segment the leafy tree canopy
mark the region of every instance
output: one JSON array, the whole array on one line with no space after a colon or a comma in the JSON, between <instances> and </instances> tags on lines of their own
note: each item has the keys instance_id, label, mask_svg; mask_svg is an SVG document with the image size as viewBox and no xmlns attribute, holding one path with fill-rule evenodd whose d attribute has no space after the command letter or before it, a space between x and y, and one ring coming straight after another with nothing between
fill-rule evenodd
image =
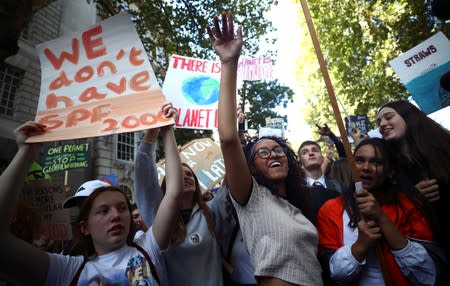
<instances>
[{"instance_id":1,"label":"leafy tree canopy","mask_svg":"<svg viewBox=\"0 0 450 286\"><path fill-rule=\"evenodd\" d=\"M139 34L161 84L167 69L170 55L175 54L207 59L216 59L206 32L206 24L212 24L212 17L226 11L233 13L235 24L243 27L245 42L243 50L248 57L258 54L260 40L264 39L267 43L275 43L275 39L268 36L274 31L271 22L264 17L265 12L269 11L273 5L277 5L277 0L262 0L258 1L248 0L175 0L159 1L137 0L132 1L118 0L106 1L110 4L105 6L105 1L97 0L99 6L103 11L103 16L107 17L116 12L124 10L131 14ZM273 109L280 105L286 107L287 102L292 101L293 91L287 87L279 85L277 81L270 82L247 82L245 92L245 104L248 117L254 126L265 125L265 117L282 117ZM182 145L198 137L211 137L212 131L195 131L184 129L177 129L176 134L178 143ZM268 54L274 56L277 52L269 49Z\"/></svg>"},{"instance_id":2,"label":"leafy tree canopy","mask_svg":"<svg viewBox=\"0 0 450 286\"><path fill-rule=\"evenodd\" d=\"M342 104L341 112L346 111L349 115L362 114L368 114L373 124L377 108L387 101L400 98L407 98L409 94L389 65L389 61L440 31L449 36L450 32L450 26L431 15L429 1L417 0L389 0L385 1L369 0L358 1L344 0L339 1L315 0L308 2L324 56L327 64L336 95ZM304 95L307 99L306 118L309 124L317 123L322 124L327 122L330 126L336 126L333 114L312 45L306 41L311 41L309 34L307 39L298 44L305 50L297 71L297 79L304 81ZM301 30L306 36L307 27L302 13ZM317 67L311 70L311 65Z\"/></svg>"},{"instance_id":3,"label":"leafy tree canopy","mask_svg":"<svg viewBox=\"0 0 450 286\"><path fill-rule=\"evenodd\" d=\"M275 118L279 117L284 119L286 122L286 116L280 116L274 109L278 107L286 108L288 103L293 102L293 96L294 92L288 87L280 85L277 80L272 81L263 82L255 81L245 81L242 88L239 91L240 101L240 105L247 111L246 115L248 120L249 128L256 129L260 126L265 126L265 118Z\"/></svg>"}]
</instances>

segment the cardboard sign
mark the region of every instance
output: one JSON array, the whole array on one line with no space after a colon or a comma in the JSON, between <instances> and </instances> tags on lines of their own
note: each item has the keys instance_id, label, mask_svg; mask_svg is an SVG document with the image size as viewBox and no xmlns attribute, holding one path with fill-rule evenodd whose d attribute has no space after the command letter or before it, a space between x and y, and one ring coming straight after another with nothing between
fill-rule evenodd
<instances>
[{"instance_id":1,"label":"cardboard sign","mask_svg":"<svg viewBox=\"0 0 450 286\"><path fill-rule=\"evenodd\" d=\"M203 192L212 188L217 184L221 183L225 173L224 163L222 153L219 145L209 138L204 138L200 139L197 139L190 142L182 147L180 155L181 161L191 167L199 180L200 187ZM165 169L164 160L157 163L158 169L158 177L160 184L165 174Z\"/></svg>"},{"instance_id":2,"label":"cardboard sign","mask_svg":"<svg viewBox=\"0 0 450 286\"><path fill-rule=\"evenodd\" d=\"M440 85L440 79L446 72L450 71L450 42L441 31L425 41L389 62L390 64L422 111L429 114L449 105L450 101L450 91L445 91Z\"/></svg>"},{"instance_id":3,"label":"cardboard sign","mask_svg":"<svg viewBox=\"0 0 450 286\"><path fill-rule=\"evenodd\" d=\"M40 234L45 234L50 240L66 240L71 239L70 214L69 209L63 209L63 203L67 196L64 191L62 184L55 183L48 180L34 180L36 181L31 181L25 184L20 195L20 199L31 204L32 206L37 208L40 216Z\"/></svg>"},{"instance_id":4,"label":"cardboard sign","mask_svg":"<svg viewBox=\"0 0 450 286\"><path fill-rule=\"evenodd\" d=\"M171 58L163 86L163 92L178 110L179 117L175 126L190 129L206 129L211 130L217 128L217 104L219 96L221 66L220 62L187 57L174 54ZM262 57L251 59L243 59L238 62L238 80L257 80L272 79L272 61L270 57Z\"/></svg>"},{"instance_id":5,"label":"cardboard sign","mask_svg":"<svg viewBox=\"0 0 450 286\"><path fill-rule=\"evenodd\" d=\"M167 125L174 122L163 118L160 109L165 99L157 82L143 46L127 13L123 12L78 33L66 36L38 45L37 49L41 63L41 91L35 120L47 126L48 133L30 138L28 142L38 142L82 138L107 135L118 133L135 131Z\"/></svg>"},{"instance_id":6,"label":"cardboard sign","mask_svg":"<svg viewBox=\"0 0 450 286\"><path fill-rule=\"evenodd\" d=\"M47 148L44 153L43 160L43 172L47 174L50 173L72 169L86 168L89 167L90 157L89 143L78 143L76 144L65 144L57 146L52 146Z\"/></svg>"}]
</instances>

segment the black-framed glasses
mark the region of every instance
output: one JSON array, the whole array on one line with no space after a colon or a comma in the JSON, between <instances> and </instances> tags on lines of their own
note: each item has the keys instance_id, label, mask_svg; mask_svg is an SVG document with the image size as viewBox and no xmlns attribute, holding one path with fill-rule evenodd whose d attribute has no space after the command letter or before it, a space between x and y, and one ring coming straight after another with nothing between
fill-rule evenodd
<instances>
[{"instance_id":1,"label":"black-framed glasses","mask_svg":"<svg viewBox=\"0 0 450 286\"><path fill-rule=\"evenodd\" d=\"M260 149L256 150L253 156L254 158L257 154L259 157L263 159L269 158L272 152L273 152L277 155L281 156L285 156L285 152L283 147L281 146L277 146L271 149L270 149L266 147L261 147Z\"/></svg>"}]
</instances>

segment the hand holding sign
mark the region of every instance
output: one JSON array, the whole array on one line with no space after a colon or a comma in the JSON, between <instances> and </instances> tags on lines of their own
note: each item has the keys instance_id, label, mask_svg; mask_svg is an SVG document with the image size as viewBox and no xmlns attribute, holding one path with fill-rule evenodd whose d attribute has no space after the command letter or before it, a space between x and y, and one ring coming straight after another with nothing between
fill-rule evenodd
<instances>
[{"instance_id":1,"label":"hand holding sign","mask_svg":"<svg viewBox=\"0 0 450 286\"><path fill-rule=\"evenodd\" d=\"M161 103L165 101L143 47L128 14L122 12L78 34L69 35L37 46L40 57L42 68L41 95L39 100L36 121L46 125L48 131L45 135L30 138L30 141L51 141L107 135L116 133L136 131L166 125L174 122L163 116L160 110Z\"/></svg>"}]
</instances>

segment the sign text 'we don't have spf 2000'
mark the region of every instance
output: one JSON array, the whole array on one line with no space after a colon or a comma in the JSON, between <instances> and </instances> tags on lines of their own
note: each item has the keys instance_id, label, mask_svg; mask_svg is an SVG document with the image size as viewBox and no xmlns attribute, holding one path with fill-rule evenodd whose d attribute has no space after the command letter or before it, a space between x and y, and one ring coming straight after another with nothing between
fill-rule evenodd
<instances>
[{"instance_id":1,"label":"sign text 'we don't have spf 2000'","mask_svg":"<svg viewBox=\"0 0 450 286\"><path fill-rule=\"evenodd\" d=\"M38 45L37 49L40 57L42 71L41 90L36 117L36 121L46 125L48 130L42 135L31 137L30 142L59 140L83 138L135 131L167 125L173 123L173 119L167 119L162 116L160 109L165 99L155 77L143 46L127 13L120 13L81 32Z\"/></svg>"}]
</instances>

